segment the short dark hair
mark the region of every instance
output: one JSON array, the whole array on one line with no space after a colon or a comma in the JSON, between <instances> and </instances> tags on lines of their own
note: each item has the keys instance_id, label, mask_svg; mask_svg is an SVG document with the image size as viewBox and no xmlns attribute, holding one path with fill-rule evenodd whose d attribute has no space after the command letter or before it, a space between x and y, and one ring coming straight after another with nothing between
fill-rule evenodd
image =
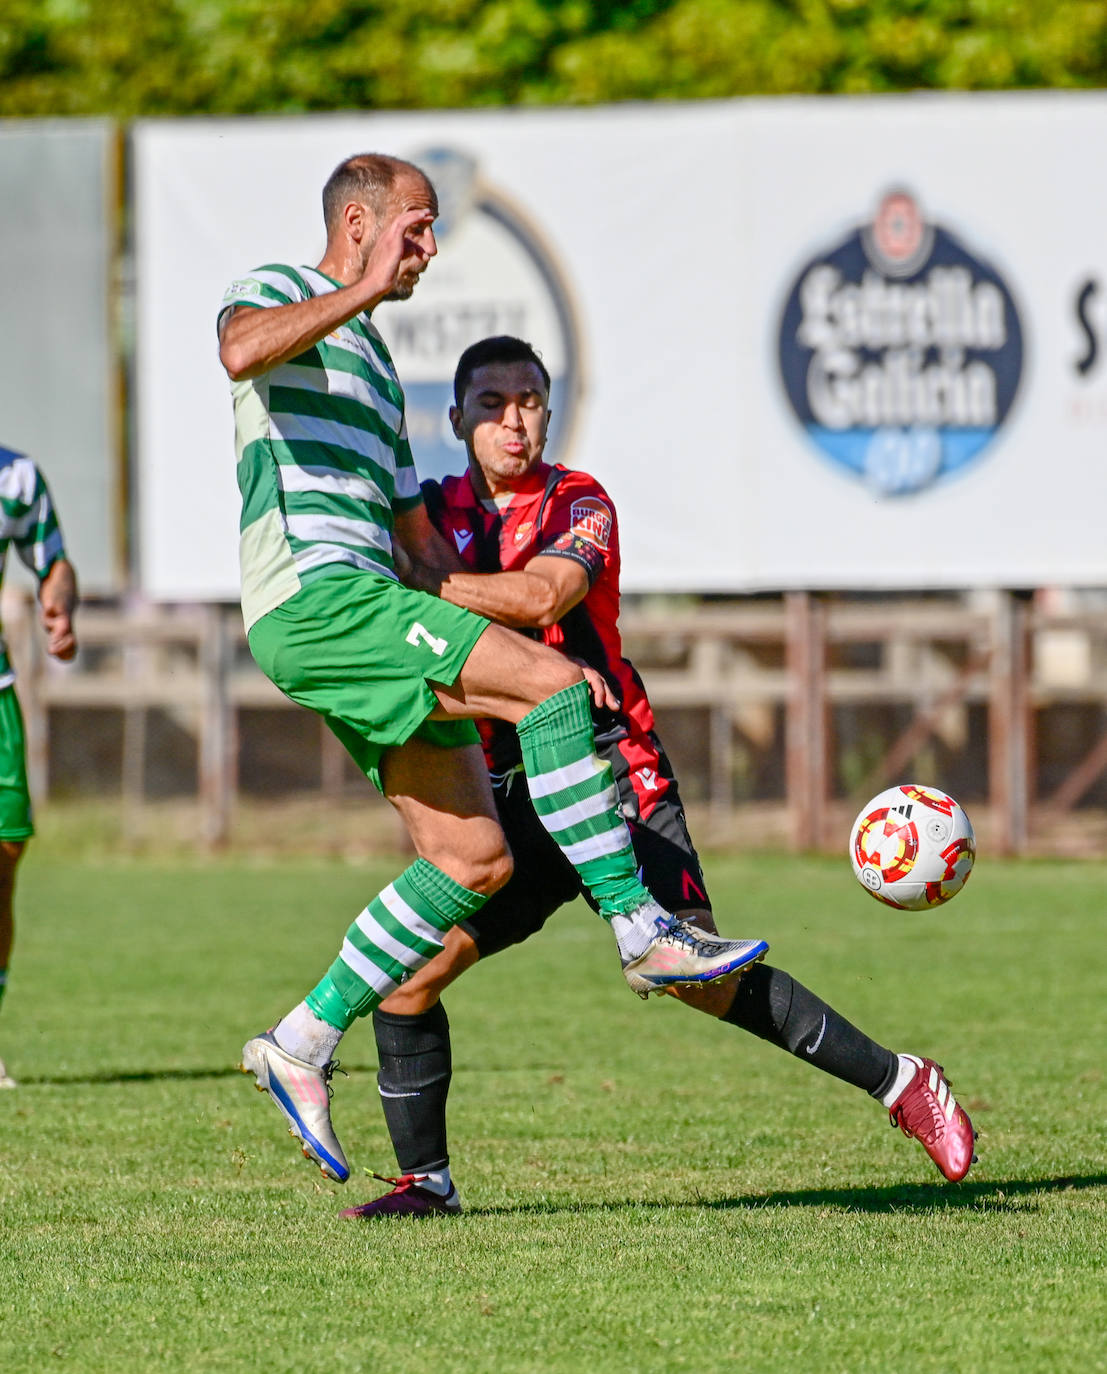
<instances>
[{"instance_id":1,"label":"short dark hair","mask_svg":"<svg viewBox=\"0 0 1107 1374\"><path fill-rule=\"evenodd\" d=\"M385 154L365 153L352 156L338 165L327 180L322 193L324 219L328 234L334 228L344 206L352 200L358 200L366 204L378 218L387 210L395 183L406 174L413 173L427 183L431 184L423 171L412 163Z\"/></svg>"},{"instance_id":2,"label":"short dark hair","mask_svg":"<svg viewBox=\"0 0 1107 1374\"><path fill-rule=\"evenodd\" d=\"M503 335L482 339L469 346L462 354L456 367L454 381L454 402L460 407L473 373L480 367L495 363L529 362L536 366L542 377L548 395L552 381L549 372L539 355L530 343L515 337Z\"/></svg>"}]
</instances>

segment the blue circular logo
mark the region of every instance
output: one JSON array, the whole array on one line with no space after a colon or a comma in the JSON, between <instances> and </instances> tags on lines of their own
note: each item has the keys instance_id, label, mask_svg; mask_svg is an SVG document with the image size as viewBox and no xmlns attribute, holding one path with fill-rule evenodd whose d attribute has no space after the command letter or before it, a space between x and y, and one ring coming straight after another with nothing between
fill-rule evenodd
<instances>
[{"instance_id":1,"label":"blue circular logo","mask_svg":"<svg viewBox=\"0 0 1107 1374\"><path fill-rule=\"evenodd\" d=\"M806 264L790 288L779 330L779 366L790 406L812 440L824 454L883 496L904 496L926 489L974 461L999 431L1013 405L1023 366L1022 328L1013 297L998 272L941 227L925 221L913 195L897 189L883 196L873 220Z\"/></svg>"}]
</instances>

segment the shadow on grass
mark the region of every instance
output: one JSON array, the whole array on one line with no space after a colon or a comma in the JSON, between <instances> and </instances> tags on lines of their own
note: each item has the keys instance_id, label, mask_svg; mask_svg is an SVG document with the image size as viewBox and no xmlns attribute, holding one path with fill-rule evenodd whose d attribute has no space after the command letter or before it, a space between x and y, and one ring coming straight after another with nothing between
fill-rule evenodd
<instances>
[{"instance_id":1,"label":"shadow on grass","mask_svg":"<svg viewBox=\"0 0 1107 1374\"><path fill-rule=\"evenodd\" d=\"M116 1069L78 1073L63 1073L48 1075L17 1075L22 1087L100 1085L134 1083L213 1080L240 1075L241 1070L236 1063L210 1067L153 1068L129 1071ZM376 1074L379 1066L375 1063L341 1061L341 1071L349 1075Z\"/></svg>"},{"instance_id":2,"label":"shadow on grass","mask_svg":"<svg viewBox=\"0 0 1107 1374\"><path fill-rule=\"evenodd\" d=\"M1107 1173L1032 1179L970 1179L958 1184L905 1183L867 1188L807 1189L702 1202L699 1206L719 1210L795 1206L836 1208L848 1211L895 1212L941 1209L946 1210L963 1209L1014 1210L1014 1200L1032 1195L1107 1186Z\"/></svg>"},{"instance_id":3,"label":"shadow on grass","mask_svg":"<svg viewBox=\"0 0 1107 1374\"><path fill-rule=\"evenodd\" d=\"M214 1080L229 1077L236 1077L242 1072L236 1063L212 1067L155 1068L129 1071L115 1069L81 1073L45 1075L17 1075L22 1087L51 1086L108 1085L114 1084ZM376 1074L378 1067L376 1063L347 1063L342 1060L340 1071L351 1075Z\"/></svg>"},{"instance_id":4,"label":"shadow on grass","mask_svg":"<svg viewBox=\"0 0 1107 1374\"><path fill-rule=\"evenodd\" d=\"M688 1202L637 1200L573 1204L548 1203L466 1208L466 1215L479 1216L611 1212L645 1208L696 1208L715 1211L738 1210L752 1211L788 1207L813 1207L846 1212L899 1213L964 1210L994 1211L1023 1209L1016 1200L1040 1194L1107 1187L1107 1173L1032 1179L973 1180L955 1184L903 1183L878 1187L809 1189L718 1199L701 1199Z\"/></svg>"},{"instance_id":5,"label":"shadow on grass","mask_svg":"<svg viewBox=\"0 0 1107 1374\"><path fill-rule=\"evenodd\" d=\"M21 1087L96 1085L155 1082L211 1080L240 1075L240 1070L236 1064L215 1068L201 1068L159 1069L128 1071L108 1071L78 1074L41 1075L18 1075Z\"/></svg>"}]
</instances>

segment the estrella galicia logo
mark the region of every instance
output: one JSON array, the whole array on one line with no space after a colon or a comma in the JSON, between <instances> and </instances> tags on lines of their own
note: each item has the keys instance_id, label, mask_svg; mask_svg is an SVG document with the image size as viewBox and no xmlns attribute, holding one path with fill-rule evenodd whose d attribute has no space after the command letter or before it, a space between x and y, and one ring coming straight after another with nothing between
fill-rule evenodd
<instances>
[{"instance_id":1,"label":"estrella galicia logo","mask_svg":"<svg viewBox=\"0 0 1107 1374\"><path fill-rule=\"evenodd\" d=\"M464 470L465 453L448 424L455 367L464 348L484 337L507 334L528 340L538 352L552 377L552 416L546 454L548 461L566 461L580 400L581 358L580 332L569 289L550 249L517 205L481 178L476 159L454 148L435 148L411 154L409 159L425 171L436 188L440 212L434 228L441 252L431 264L408 302L381 304L372 315L387 343L405 390L407 430L421 480Z\"/></svg>"},{"instance_id":2,"label":"estrella galicia logo","mask_svg":"<svg viewBox=\"0 0 1107 1374\"><path fill-rule=\"evenodd\" d=\"M925 220L913 195L896 189L883 196L873 220L806 265L790 289L780 327L779 364L789 403L812 440L825 454L883 495L905 495L923 490L974 461L1002 427L1015 398L1023 365L1022 327L1014 301L999 273L944 229Z\"/></svg>"}]
</instances>

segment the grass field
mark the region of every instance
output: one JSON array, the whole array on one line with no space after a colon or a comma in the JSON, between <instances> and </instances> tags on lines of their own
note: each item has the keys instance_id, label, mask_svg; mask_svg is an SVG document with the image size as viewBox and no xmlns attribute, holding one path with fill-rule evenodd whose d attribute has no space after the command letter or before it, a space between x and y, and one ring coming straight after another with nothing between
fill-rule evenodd
<instances>
[{"instance_id":1,"label":"grass field","mask_svg":"<svg viewBox=\"0 0 1107 1374\"><path fill-rule=\"evenodd\" d=\"M898 918L866 897L841 861L771 857L715 858L707 866L722 927L771 939L771 957L885 1043L938 1056L979 1128L981 1162L963 1185L945 1185L918 1145L902 1138L873 1101L771 1047L663 999L643 1005L623 987L605 929L581 906L527 946L479 966L448 999L455 1040L451 1151L467 1214L420 1223L349 1223L335 1212L380 1190L361 1168L395 1169L376 1098L372 1032L359 1025L344 1042L333 1116L355 1172L345 1189L325 1183L298 1154L271 1105L235 1070L240 1044L298 999L330 959L345 926L394 865L72 862L40 840L21 871L19 948L0 1024L0 1050L23 1085L0 1096L0 1367L5 1371L157 1371L659 1371L1105 1370L1107 1174L1102 1041L1105 864L981 864L967 891L942 913Z\"/></svg>"}]
</instances>

